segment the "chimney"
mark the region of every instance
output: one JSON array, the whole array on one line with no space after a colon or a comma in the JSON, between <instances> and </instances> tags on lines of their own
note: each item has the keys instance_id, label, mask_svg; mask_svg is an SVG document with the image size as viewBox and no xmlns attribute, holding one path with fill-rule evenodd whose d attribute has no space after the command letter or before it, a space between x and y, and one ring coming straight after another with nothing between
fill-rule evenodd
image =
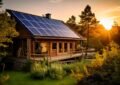
<instances>
[{"instance_id":1,"label":"chimney","mask_svg":"<svg viewBox=\"0 0 120 85\"><path fill-rule=\"evenodd\" d=\"M45 17L49 19L51 19L51 15L52 14L48 13L46 15L45 13Z\"/></svg>"}]
</instances>

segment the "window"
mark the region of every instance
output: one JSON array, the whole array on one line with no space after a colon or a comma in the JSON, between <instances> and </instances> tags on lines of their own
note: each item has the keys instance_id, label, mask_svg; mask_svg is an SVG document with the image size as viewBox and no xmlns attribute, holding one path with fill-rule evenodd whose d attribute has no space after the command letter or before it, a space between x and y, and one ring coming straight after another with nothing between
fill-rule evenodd
<instances>
[{"instance_id":1,"label":"window","mask_svg":"<svg viewBox=\"0 0 120 85\"><path fill-rule=\"evenodd\" d=\"M57 49L57 43L52 43L52 49Z\"/></svg>"},{"instance_id":2,"label":"window","mask_svg":"<svg viewBox=\"0 0 120 85\"><path fill-rule=\"evenodd\" d=\"M62 43L59 43L59 52L62 52Z\"/></svg>"},{"instance_id":3,"label":"window","mask_svg":"<svg viewBox=\"0 0 120 85\"><path fill-rule=\"evenodd\" d=\"M70 49L74 48L73 47L72 43L70 43Z\"/></svg>"},{"instance_id":4,"label":"window","mask_svg":"<svg viewBox=\"0 0 120 85\"><path fill-rule=\"evenodd\" d=\"M41 52L41 47L39 42L35 42L35 52L36 54L40 54Z\"/></svg>"},{"instance_id":5,"label":"window","mask_svg":"<svg viewBox=\"0 0 120 85\"><path fill-rule=\"evenodd\" d=\"M67 43L64 43L64 52L67 52Z\"/></svg>"},{"instance_id":6,"label":"window","mask_svg":"<svg viewBox=\"0 0 120 85\"><path fill-rule=\"evenodd\" d=\"M41 49L41 53L43 54L48 52L47 42L46 44L46 42L42 42L40 43Z\"/></svg>"}]
</instances>

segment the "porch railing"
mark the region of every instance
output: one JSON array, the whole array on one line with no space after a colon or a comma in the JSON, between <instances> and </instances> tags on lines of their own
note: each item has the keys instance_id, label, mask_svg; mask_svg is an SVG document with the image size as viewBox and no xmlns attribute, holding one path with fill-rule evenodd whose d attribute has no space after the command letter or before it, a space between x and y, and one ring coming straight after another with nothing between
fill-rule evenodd
<instances>
[{"instance_id":1,"label":"porch railing","mask_svg":"<svg viewBox=\"0 0 120 85\"><path fill-rule=\"evenodd\" d=\"M58 57L64 57L67 56L68 58L72 58L73 56L79 56L79 55L84 56L85 55L86 50L79 50L79 51L74 50L74 51L71 51L67 53L62 53L62 55L61 55L60 56L58 55ZM46 59L50 60L57 57L56 56L55 57L49 55L49 54L43 53L43 54L31 54L31 59L33 59L33 60L40 60L40 59L43 60L45 57ZM87 52L92 53L92 52L96 52L92 50L89 50ZM69 56L69 57L68 56Z\"/></svg>"},{"instance_id":2,"label":"porch railing","mask_svg":"<svg viewBox=\"0 0 120 85\"><path fill-rule=\"evenodd\" d=\"M50 55L47 54L31 54L32 57L46 57Z\"/></svg>"}]
</instances>

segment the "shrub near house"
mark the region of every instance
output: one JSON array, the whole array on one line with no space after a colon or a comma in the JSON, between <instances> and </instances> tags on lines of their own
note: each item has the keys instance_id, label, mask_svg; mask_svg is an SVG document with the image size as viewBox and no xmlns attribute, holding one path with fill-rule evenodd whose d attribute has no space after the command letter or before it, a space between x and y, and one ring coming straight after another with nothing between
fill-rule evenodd
<instances>
[{"instance_id":1,"label":"shrub near house","mask_svg":"<svg viewBox=\"0 0 120 85\"><path fill-rule=\"evenodd\" d=\"M100 56L99 55L96 57L101 57L102 58L98 58L92 62L94 63L88 66L89 67L88 70L90 74L89 76L86 76L81 79L78 83L78 85L81 85L79 84L84 85L107 85L105 84L112 85L120 85L120 80L119 82L120 76L120 52L119 54L120 50L118 49L116 48L118 48L116 44L112 43L111 45L110 43L110 49L108 50L104 50L102 55Z\"/></svg>"},{"instance_id":2,"label":"shrub near house","mask_svg":"<svg viewBox=\"0 0 120 85\"><path fill-rule=\"evenodd\" d=\"M47 66L43 65L39 63L36 62L32 64L31 69L31 77L35 79L42 79L46 77L48 69Z\"/></svg>"},{"instance_id":3,"label":"shrub near house","mask_svg":"<svg viewBox=\"0 0 120 85\"><path fill-rule=\"evenodd\" d=\"M32 64L31 69L31 77L35 79L43 79L47 77L50 77L52 79L62 79L64 77L65 73L65 72L60 64L54 63L49 66L36 62Z\"/></svg>"}]
</instances>

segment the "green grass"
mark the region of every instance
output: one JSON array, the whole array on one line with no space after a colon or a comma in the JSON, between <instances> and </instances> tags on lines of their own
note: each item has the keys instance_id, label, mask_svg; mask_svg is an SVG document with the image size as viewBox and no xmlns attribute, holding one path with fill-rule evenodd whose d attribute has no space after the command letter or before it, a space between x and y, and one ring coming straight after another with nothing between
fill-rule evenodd
<instances>
[{"instance_id":1,"label":"green grass","mask_svg":"<svg viewBox=\"0 0 120 85\"><path fill-rule=\"evenodd\" d=\"M81 64L86 65L88 65L92 63L90 62L94 59L83 59L82 61L81 59Z\"/></svg>"},{"instance_id":2,"label":"green grass","mask_svg":"<svg viewBox=\"0 0 120 85\"><path fill-rule=\"evenodd\" d=\"M6 83L6 85L76 85L77 81L76 79L71 76L68 76L61 80L53 80L49 78L48 78L41 80L34 80L30 77L30 73L19 72L13 71L8 71L7 73L9 74L10 78ZM89 65L91 62L91 60L87 59L89 60L85 59L80 62L81 67L81 71L83 69L83 65Z\"/></svg>"},{"instance_id":3,"label":"green grass","mask_svg":"<svg viewBox=\"0 0 120 85\"><path fill-rule=\"evenodd\" d=\"M47 78L43 80L35 80L31 79L30 74L29 73L17 72L8 72L9 76L10 74L10 78L6 83L6 85L75 85L77 81L73 78L69 76L68 76L61 80L54 80Z\"/></svg>"}]
</instances>

